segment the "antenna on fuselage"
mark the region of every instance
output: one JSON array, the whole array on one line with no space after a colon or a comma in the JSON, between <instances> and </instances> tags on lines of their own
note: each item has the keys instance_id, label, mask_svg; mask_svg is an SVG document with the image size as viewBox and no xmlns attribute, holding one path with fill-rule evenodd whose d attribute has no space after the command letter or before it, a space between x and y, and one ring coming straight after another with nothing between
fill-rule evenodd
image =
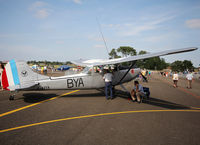
<instances>
[{"instance_id":1,"label":"antenna on fuselage","mask_svg":"<svg viewBox=\"0 0 200 145\"><path fill-rule=\"evenodd\" d=\"M99 31L100 31L102 38L104 42L105 47L107 51L108 56L109 58L109 53L107 45L102 32L101 26L99 22L97 16L96 19L99 27Z\"/></svg>"}]
</instances>

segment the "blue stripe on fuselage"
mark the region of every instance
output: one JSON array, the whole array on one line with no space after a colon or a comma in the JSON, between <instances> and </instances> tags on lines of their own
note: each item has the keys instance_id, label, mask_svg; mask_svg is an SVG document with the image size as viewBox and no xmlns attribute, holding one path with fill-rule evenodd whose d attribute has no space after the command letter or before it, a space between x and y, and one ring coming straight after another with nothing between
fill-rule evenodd
<instances>
[{"instance_id":1,"label":"blue stripe on fuselage","mask_svg":"<svg viewBox=\"0 0 200 145\"><path fill-rule=\"evenodd\" d=\"M11 68L14 82L15 85L19 85L20 83L18 73L16 64L15 60L11 60L10 63Z\"/></svg>"}]
</instances>

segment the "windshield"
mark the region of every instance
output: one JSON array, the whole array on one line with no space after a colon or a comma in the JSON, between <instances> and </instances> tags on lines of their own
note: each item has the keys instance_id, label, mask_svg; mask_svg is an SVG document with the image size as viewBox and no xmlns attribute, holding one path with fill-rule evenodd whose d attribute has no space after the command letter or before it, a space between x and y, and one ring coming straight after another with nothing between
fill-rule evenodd
<instances>
[{"instance_id":1,"label":"windshield","mask_svg":"<svg viewBox=\"0 0 200 145\"><path fill-rule=\"evenodd\" d=\"M90 67L88 66L86 67L85 67L81 73L87 74L91 74L92 70L92 69L91 65Z\"/></svg>"}]
</instances>

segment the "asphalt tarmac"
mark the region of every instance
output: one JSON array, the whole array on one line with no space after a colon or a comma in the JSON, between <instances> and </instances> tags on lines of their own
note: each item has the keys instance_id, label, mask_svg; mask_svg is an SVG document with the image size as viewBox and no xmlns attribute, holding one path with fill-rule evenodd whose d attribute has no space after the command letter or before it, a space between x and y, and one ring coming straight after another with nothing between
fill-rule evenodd
<instances>
[{"instance_id":1,"label":"asphalt tarmac","mask_svg":"<svg viewBox=\"0 0 200 145\"><path fill-rule=\"evenodd\" d=\"M178 88L173 88L171 78L165 78L157 74L153 74L150 78L148 83L141 82L143 86L149 87L151 92L150 100L144 100L143 103L132 102L129 98L127 94L121 91L120 87L116 87L116 97L112 100L106 100L102 90L81 90L43 91L19 92L13 102L8 100L10 93L6 91L0 91L0 145L96 145L153 145L200 145L200 81L193 82L193 89L186 89L187 84L186 80L182 79L178 82ZM130 82L124 85L130 90L132 88L133 82Z\"/></svg>"}]
</instances>

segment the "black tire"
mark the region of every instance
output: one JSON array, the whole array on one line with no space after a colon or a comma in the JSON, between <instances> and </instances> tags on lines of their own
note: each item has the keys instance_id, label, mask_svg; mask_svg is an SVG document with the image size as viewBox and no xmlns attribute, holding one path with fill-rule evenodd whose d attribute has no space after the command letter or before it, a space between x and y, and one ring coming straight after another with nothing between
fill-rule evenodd
<instances>
[{"instance_id":1,"label":"black tire","mask_svg":"<svg viewBox=\"0 0 200 145\"><path fill-rule=\"evenodd\" d=\"M12 100L14 100L14 95L11 95L9 98L10 102Z\"/></svg>"}]
</instances>

